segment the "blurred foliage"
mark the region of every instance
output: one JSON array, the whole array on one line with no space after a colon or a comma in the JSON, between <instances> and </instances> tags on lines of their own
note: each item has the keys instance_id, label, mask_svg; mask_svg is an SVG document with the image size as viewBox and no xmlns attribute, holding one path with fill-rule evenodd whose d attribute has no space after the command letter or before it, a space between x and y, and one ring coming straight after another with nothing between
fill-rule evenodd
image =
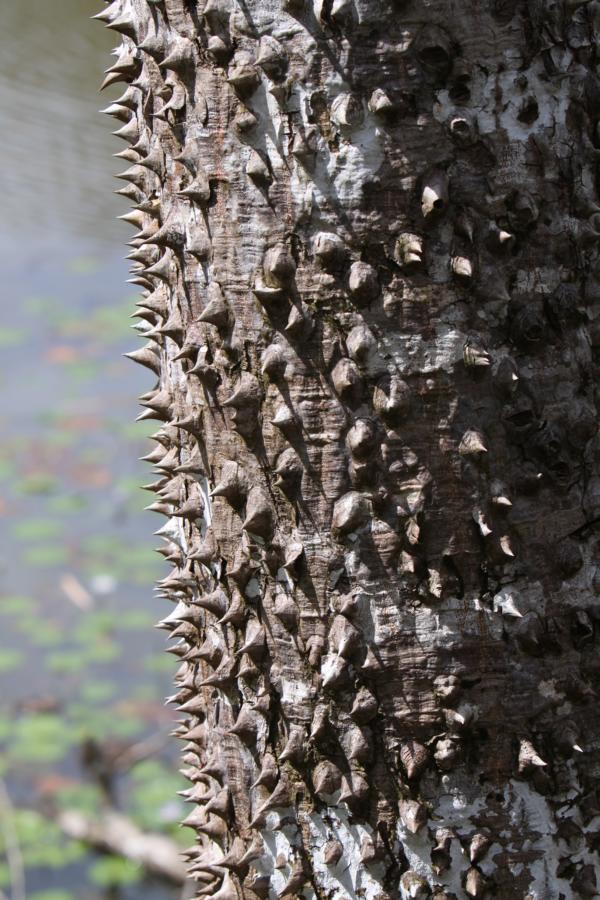
<instances>
[{"instance_id":1,"label":"blurred foliage","mask_svg":"<svg viewBox=\"0 0 600 900\"><path fill-rule=\"evenodd\" d=\"M88 872L89 878L92 883L99 886L108 888L118 886L133 884L138 881L144 875L139 866L135 864L131 861L113 856L108 856L97 860L89 867Z\"/></svg>"},{"instance_id":2,"label":"blurred foliage","mask_svg":"<svg viewBox=\"0 0 600 900\"><path fill-rule=\"evenodd\" d=\"M146 437L156 430L152 422L135 423L136 396L151 387L150 376L121 356L138 343L130 327L135 300L125 283L127 276L118 233L111 245L97 240L114 231L109 180L109 129L97 112L96 88L109 61L106 29L87 21L98 5L82 10L82 0L10 0L2 5L0 96L8 122L18 122L19 142L8 140L0 151L9 176L3 196L5 227L0 222L0 256L6 300L0 332L0 348L8 377L0 378L0 518L3 540L0 550L0 773L15 810L0 808L0 885L10 894L10 874L5 857L8 826L15 831L26 868L27 900L99 900L118 896L131 900L170 900L179 894L164 885L142 880L139 868L124 860L99 856L63 836L52 818L52 809L72 809L95 816L107 799L82 761L85 742L96 742L108 759L172 728L172 715L162 703L177 664L162 651L165 637L151 626L165 612L152 592L152 582L165 574L164 564L151 549L155 518L141 511L148 501L137 485L149 479L138 459L150 450ZM151 758L113 776L112 786L122 810L142 827L190 840L175 824L186 814L176 792L186 785L177 773L175 741Z\"/></svg>"},{"instance_id":3,"label":"blurred foliage","mask_svg":"<svg viewBox=\"0 0 600 900\"><path fill-rule=\"evenodd\" d=\"M32 868L46 868L55 869L72 863L82 858L86 852L85 846L78 842L66 838L58 826L39 813L34 810L20 809L15 812L13 821L19 845L25 865Z\"/></svg>"},{"instance_id":4,"label":"blurred foliage","mask_svg":"<svg viewBox=\"0 0 600 900\"><path fill-rule=\"evenodd\" d=\"M52 809L72 809L93 816L99 813L107 799L82 763L82 746L93 740L110 758L150 736L169 732L173 717L162 705L175 667L172 657L161 652L165 640L152 626L162 611L151 590L152 581L164 575L164 564L151 548L152 517L141 512L147 501L138 484L147 477L137 459L149 451L145 438L154 430L149 422L133 424L138 374L119 354L130 347L129 314L134 302L129 297L106 303L105 290L97 291L104 264L97 256L79 255L64 264L64 292L30 293L18 308L21 321L0 327L0 347L10 353L24 342L35 342L37 364L32 375L16 376L9 396L0 382L0 394L25 414L18 428L6 427L0 442L0 480L4 486L0 509L5 538L0 559L0 673L6 683L0 707L0 772L16 809L0 812L11 819L26 869L29 900L99 900L122 887L128 900L164 900L176 896L167 886L151 886L137 866L117 857L99 855L65 837L52 819ZM186 815L176 792L186 785L176 771L176 745L169 743L162 753L112 777L121 808L140 828L168 834L184 846L190 839L176 824ZM0 887L10 889L10 873L5 857L6 832L0 826ZM39 402L45 383L53 385L50 402ZM77 295L68 286L68 279L77 279Z\"/></svg>"}]
</instances>

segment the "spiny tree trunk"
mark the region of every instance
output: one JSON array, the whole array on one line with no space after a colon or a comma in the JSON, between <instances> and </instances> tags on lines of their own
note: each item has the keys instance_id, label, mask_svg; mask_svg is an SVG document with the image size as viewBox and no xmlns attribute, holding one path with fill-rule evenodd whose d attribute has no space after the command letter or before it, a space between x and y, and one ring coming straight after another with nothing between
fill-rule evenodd
<instances>
[{"instance_id":1,"label":"spiny tree trunk","mask_svg":"<svg viewBox=\"0 0 600 900\"><path fill-rule=\"evenodd\" d=\"M156 373L159 383L142 398L146 416L162 421L148 458L159 474L153 508L167 517L161 550L174 567L160 587L173 606L164 621L181 664L175 677L191 812L186 821L198 838L187 855L200 895L216 898L577 898L598 896L598 770L599 766L597 521L600 514L594 356L598 332L600 209L598 195L600 2L496 0L457 4L447 0L282 0L115 0L98 16L124 38L104 84L129 83L109 111L125 123L118 133L129 142L123 194L134 202L133 280L144 292L138 306L146 346L130 355Z\"/></svg>"}]
</instances>

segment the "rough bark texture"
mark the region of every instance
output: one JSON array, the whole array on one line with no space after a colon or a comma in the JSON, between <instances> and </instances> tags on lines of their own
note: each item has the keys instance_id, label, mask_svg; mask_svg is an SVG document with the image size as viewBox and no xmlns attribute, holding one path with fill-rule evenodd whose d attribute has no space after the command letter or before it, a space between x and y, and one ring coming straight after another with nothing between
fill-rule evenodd
<instances>
[{"instance_id":1,"label":"rough bark texture","mask_svg":"<svg viewBox=\"0 0 600 900\"><path fill-rule=\"evenodd\" d=\"M600 2L499 0L458 4L450 0L283 0L116 0L99 16L124 38L108 80L130 83L109 111L124 122L127 195L135 203L134 280L145 292L138 305L146 347L131 355L157 373L160 382L141 401L161 424L150 459L159 474L153 508L167 516L164 552L175 568L160 586L174 606L164 623L181 664L176 679L195 843L188 858L201 895L217 898L577 898L598 896L600 716L597 700L598 519L600 512L594 357L600 296L598 179L600 82L596 73Z\"/></svg>"}]
</instances>

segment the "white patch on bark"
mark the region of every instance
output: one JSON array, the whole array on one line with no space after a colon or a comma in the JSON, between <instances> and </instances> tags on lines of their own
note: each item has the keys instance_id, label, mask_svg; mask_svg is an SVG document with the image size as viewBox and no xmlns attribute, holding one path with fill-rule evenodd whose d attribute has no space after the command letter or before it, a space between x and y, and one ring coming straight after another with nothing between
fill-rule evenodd
<instances>
[{"instance_id":1,"label":"white patch on bark","mask_svg":"<svg viewBox=\"0 0 600 900\"><path fill-rule=\"evenodd\" d=\"M532 879L528 889L531 900L557 900L560 894L567 900L577 900L569 883L557 875L557 868L560 856L570 854L565 844L564 851L559 850L559 843L556 838L556 827L552 813L544 797L531 788L527 782L512 780L506 785L504 793L506 804L514 809L512 815L514 824L518 825L521 820L527 819L525 831L535 830L539 836L536 840L526 842L527 846L515 846L513 850L520 851L529 849L539 853L539 857L527 866Z\"/></svg>"},{"instance_id":2,"label":"white patch on bark","mask_svg":"<svg viewBox=\"0 0 600 900\"><path fill-rule=\"evenodd\" d=\"M362 862L360 851L362 840L373 835L372 829L362 824L350 824L342 806L334 808L329 808L322 814L312 814L309 819L312 858L314 862L315 879L325 895L336 900L351 900L358 896L368 900L373 900L381 894L381 882L385 868L378 863L369 866L369 872ZM343 855L336 866L329 867L324 863L323 848L329 840L338 840L344 849Z\"/></svg>"},{"instance_id":3,"label":"white patch on bark","mask_svg":"<svg viewBox=\"0 0 600 900\"><path fill-rule=\"evenodd\" d=\"M384 873L384 866L380 863L369 864L368 871L361 859L361 844L364 839L373 836L373 831L368 825L351 823L342 806L327 807L323 812L313 812L302 822L305 845L305 850L309 853L316 883L321 893L332 900L354 900L359 896L365 900L374 900L381 895L381 883ZM272 876L272 896L277 896L289 878L294 860L299 858L301 837L297 824L293 821L294 811L290 809L277 813L268 813L266 825L261 832L264 842L264 853L255 868ZM327 841L339 841L343 848L343 854L336 866L327 866L324 860L324 849ZM295 896L313 900L317 896L310 884ZM288 863L284 866L280 865L284 859Z\"/></svg>"},{"instance_id":4,"label":"white patch on bark","mask_svg":"<svg viewBox=\"0 0 600 900\"><path fill-rule=\"evenodd\" d=\"M450 372L463 358L463 348L468 335L455 326L447 323L437 324L435 338L428 340L419 335L392 335L391 331L379 335L380 348L386 359L391 360L393 364L391 370L403 375L414 373L428 374L442 370Z\"/></svg>"},{"instance_id":5,"label":"white patch on bark","mask_svg":"<svg viewBox=\"0 0 600 900\"><path fill-rule=\"evenodd\" d=\"M541 57L533 62L527 71L527 81L521 89L515 85L514 67L510 66L503 72L495 71L486 76L481 73L473 73L471 88L471 108L476 111L477 128L480 134L497 134L499 128L504 129L511 142L526 143L530 136L558 125L564 126L569 103L570 87L568 79L564 79L560 86L551 92L547 88L547 77ZM450 98L448 91L439 91L433 114L438 121L446 123L457 114L457 108ZM530 122L520 120L519 116L527 103L533 100L537 103L537 116ZM515 166L507 166L521 172L521 159L515 158ZM503 98L502 104L497 103L499 90Z\"/></svg>"},{"instance_id":6,"label":"white patch on bark","mask_svg":"<svg viewBox=\"0 0 600 900\"><path fill-rule=\"evenodd\" d=\"M383 163L385 158L379 131L371 115L367 115L361 127L352 131L351 141L343 141L336 156L331 155L328 168L328 173L339 201L345 205L358 205L362 200L364 186L375 174Z\"/></svg>"},{"instance_id":7,"label":"white patch on bark","mask_svg":"<svg viewBox=\"0 0 600 900\"><path fill-rule=\"evenodd\" d=\"M292 708L309 699L311 695L310 686L303 682L281 678L281 702L283 706L289 705Z\"/></svg>"},{"instance_id":8,"label":"white patch on bark","mask_svg":"<svg viewBox=\"0 0 600 900\"><path fill-rule=\"evenodd\" d=\"M201 477L198 481L201 495L204 505L204 511L205 529L211 526L212 519L212 512L211 485L207 477Z\"/></svg>"},{"instance_id":9,"label":"white patch on bark","mask_svg":"<svg viewBox=\"0 0 600 900\"><path fill-rule=\"evenodd\" d=\"M432 812L437 828L449 828L458 833L474 831L473 822L476 816L481 813L485 806L485 801L480 795L471 800L457 787L450 787L450 779L447 775L443 780L446 784L446 793L442 794L438 804ZM401 841L411 869L426 878L431 878L431 851L435 845L426 828L422 829L416 834L412 834L405 828L400 820L398 824L398 836ZM451 867L446 871L436 876L436 881L461 898L466 896L463 888L461 879L468 866L458 840L454 840L451 847Z\"/></svg>"}]
</instances>

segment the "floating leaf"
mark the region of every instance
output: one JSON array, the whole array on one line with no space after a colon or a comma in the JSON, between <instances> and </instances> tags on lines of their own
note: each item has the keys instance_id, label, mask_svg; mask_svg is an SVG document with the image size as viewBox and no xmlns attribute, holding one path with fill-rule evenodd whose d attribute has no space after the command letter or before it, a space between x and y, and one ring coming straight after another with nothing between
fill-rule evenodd
<instances>
[{"instance_id":1,"label":"floating leaf","mask_svg":"<svg viewBox=\"0 0 600 900\"><path fill-rule=\"evenodd\" d=\"M139 737L146 730L146 723L133 715L124 716L117 706L108 708L93 708L89 704L71 703L68 708L69 717L72 724L73 731L79 742L84 739L94 737L100 740L117 737L127 739Z\"/></svg>"},{"instance_id":2,"label":"floating leaf","mask_svg":"<svg viewBox=\"0 0 600 900\"><path fill-rule=\"evenodd\" d=\"M110 731L112 735L125 739L139 737L145 731L147 727L145 722L139 718L131 716L129 718L121 717L114 721L115 713L112 713L112 719L110 722Z\"/></svg>"},{"instance_id":3,"label":"floating leaf","mask_svg":"<svg viewBox=\"0 0 600 900\"><path fill-rule=\"evenodd\" d=\"M87 661L91 663L102 664L106 664L113 661L119 656L120 648L116 642L102 641L93 645L87 652Z\"/></svg>"},{"instance_id":4,"label":"floating leaf","mask_svg":"<svg viewBox=\"0 0 600 900\"><path fill-rule=\"evenodd\" d=\"M17 809L14 815L14 822L21 851L26 867L40 867L61 868L79 860L85 855L86 849L80 844L65 837L57 825L43 817L40 813L33 810ZM0 837L0 850L4 849Z\"/></svg>"},{"instance_id":5,"label":"floating leaf","mask_svg":"<svg viewBox=\"0 0 600 900\"><path fill-rule=\"evenodd\" d=\"M92 332L95 337L101 337L104 345L107 341L120 341L127 338L129 334L128 325L128 318L130 314L130 307L128 303L126 308L120 307L109 307L98 310L91 320Z\"/></svg>"},{"instance_id":6,"label":"floating leaf","mask_svg":"<svg viewBox=\"0 0 600 900\"><path fill-rule=\"evenodd\" d=\"M59 514L64 513L78 512L89 505L89 500L84 496L76 494L62 494L55 497L51 498L48 504L48 509Z\"/></svg>"},{"instance_id":7,"label":"floating leaf","mask_svg":"<svg viewBox=\"0 0 600 900\"><path fill-rule=\"evenodd\" d=\"M76 900L75 895L71 892L59 889L52 889L28 894L28 900Z\"/></svg>"},{"instance_id":8,"label":"floating leaf","mask_svg":"<svg viewBox=\"0 0 600 900\"><path fill-rule=\"evenodd\" d=\"M156 687L153 685L143 683L135 685L133 690L131 693L131 698L139 702L153 702L156 698Z\"/></svg>"},{"instance_id":9,"label":"floating leaf","mask_svg":"<svg viewBox=\"0 0 600 900\"><path fill-rule=\"evenodd\" d=\"M107 534L97 534L86 537L82 542L82 550L86 555L98 557L110 557L118 554L122 546L120 538Z\"/></svg>"},{"instance_id":10,"label":"floating leaf","mask_svg":"<svg viewBox=\"0 0 600 900\"><path fill-rule=\"evenodd\" d=\"M76 440L76 435L71 432L60 430L56 430L48 432L44 437L44 441L46 448L53 449L59 448L60 449L73 446Z\"/></svg>"},{"instance_id":11,"label":"floating leaf","mask_svg":"<svg viewBox=\"0 0 600 900\"><path fill-rule=\"evenodd\" d=\"M167 673L172 674L174 665L170 655L164 654L156 654L158 655L148 657L144 661L143 667L147 672L162 673Z\"/></svg>"},{"instance_id":12,"label":"floating leaf","mask_svg":"<svg viewBox=\"0 0 600 900\"><path fill-rule=\"evenodd\" d=\"M56 477L50 473L42 471L30 474L17 483L16 488L19 493L29 495L51 494L57 490L58 484Z\"/></svg>"},{"instance_id":13,"label":"floating leaf","mask_svg":"<svg viewBox=\"0 0 600 900\"><path fill-rule=\"evenodd\" d=\"M0 597L0 615L25 617L33 615L37 610L37 606L32 598L26 596L16 595Z\"/></svg>"},{"instance_id":14,"label":"floating leaf","mask_svg":"<svg viewBox=\"0 0 600 900\"><path fill-rule=\"evenodd\" d=\"M25 541L46 540L54 538L60 535L63 530L63 525L57 519L32 518L19 520L13 527L12 532L15 538Z\"/></svg>"},{"instance_id":15,"label":"floating leaf","mask_svg":"<svg viewBox=\"0 0 600 900\"><path fill-rule=\"evenodd\" d=\"M69 378L71 383L88 381L98 375L100 371L100 364L91 360L80 361L74 360L68 360L65 364L68 368Z\"/></svg>"},{"instance_id":16,"label":"floating leaf","mask_svg":"<svg viewBox=\"0 0 600 900\"><path fill-rule=\"evenodd\" d=\"M71 650L53 652L46 657L46 664L49 670L53 672L68 674L80 672L86 668L88 663L86 655L82 652L78 652Z\"/></svg>"},{"instance_id":17,"label":"floating leaf","mask_svg":"<svg viewBox=\"0 0 600 900\"><path fill-rule=\"evenodd\" d=\"M182 803L174 799L177 791L182 790L182 777L158 760L144 760L136 765L132 771L130 800L132 817L141 828L155 831L157 827L175 825L185 815Z\"/></svg>"},{"instance_id":18,"label":"floating leaf","mask_svg":"<svg viewBox=\"0 0 600 900\"><path fill-rule=\"evenodd\" d=\"M0 650L0 673L7 672L19 667L24 661L24 654L15 648L5 648Z\"/></svg>"},{"instance_id":19,"label":"floating leaf","mask_svg":"<svg viewBox=\"0 0 600 900\"><path fill-rule=\"evenodd\" d=\"M117 686L112 682L106 681L94 680L83 685L79 693L80 699L91 704L102 703L112 699L115 695L117 691Z\"/></svg>"},{"instance_id":20,"label":"floating leaf","mask_svg":"<svg viewBox=\"0 0 600 900\"><path fill-rule=\"evenodd\" d=\"M71 639L83 644L90 644L95 642L101 638L105 638L111 635L115 632L117 624L117 613L110 610L100 610L89 613L81 619L77 627L71 630L70 635Z\"/></svg>"},{"instance_id":21,"label":"floating leaf","mask_svg":"<svg viewBox=\"0 0 600 900\"><path fill-rule=\"evenodd\" d=\"M147 585L148 580L155 580L159 578L164 569L164 561L147 545L132 545L125 550L121 547L113 560L112 569L117 572L123 582L134 584Z\"/></svg>"},{"instance_id":22,"label":"floating leaf","mask_svg":"<svg viewBox=\"0 0 600 900\"><path fill-rule=\"evenodd\" d=\"M44 297L35 295L26 298L23 303L23 308L25 312L39 319L40 317L52 318L56 317L60 308L60 301L54 297Z\"/></svg>"},{"instance_id":23,"label":"floating leaf","mask_svg":"<svg viewBox=\"0 0 600 900\"><path fill-rule=\"evenodd\" d=\"M128 631L132 630L147 631L154 623L155 618L150 612L142 610L129 610L120 614L116 622L119 631Z\"/></svg>"},{"instance_id":24,"label":"floating leaf","mask_svg":"<svg viewBox=\"0 0 600 900\"><path fill-rule=\"evenodd\" d=\"M98 815L103 802L98 786L90 784L77 783L60 787L52 796L57 805L62 809L73 809L89 815Z\"/></svg>"},{"instance_id":25,"label":"floating leaf","mask_svg":"<svg viewBox=\"0 0 600 900\"><path fill-rule=\"evenodd\" d=\"M49 620L44 622L44 628L35 627L33 629L30 622L19 623L19 630L23 631L27 636L29 641L33 646L40 647L50 647L57 646L64 641L64 630L55 622Z\"/></svg>"},{"instance_id":26,"label":"floating leaf","mask_svg":"<svg viewBox=\"0 0 600 900\"><path fill-rule=\"evenodd\" d=\"M68 561L69 556L66 547L61 544L56 544L47 543L37 546L31 546L24 550L23 555L23 561L34 567L47 567L60 565L64 566Z\"/></svg>"},{"instance_id":27,"label":"floating leaf","mask_svg":"<svg viewBox=\"0 0 600 900\"><path fill-rule=\"evenodd\" d=\"M0 348L3 349L20 346L26 339L26 333L21 329L2 326L0 329Z\"/></svg>"},{"instance_id":28,"label":"floating leaf","mask_svg":"<svg viewBox=\"0 0 600 900\"><path fill-rule=\"evenodd\" d=\"M98 886L107 888L134 884L143 877L143 872L140 866L128 860L115 856L106 856L96 861L88 870L88 875L90 882Z\"/></svg>"},{"instance_id":29,"label":"floating leaf","mask_svg":"<svg viewBox=\"0 0 600 900\"><path fill-rule=\"evenodd\" d=\"M122 494L134 494L139 497L139 492L141 488L138 476L130 476L125 478L120 478L116 483L116 489Z\"/></svg>"},{"instance_id":30,"label":"floating leaf","mask_svg":"<svg viewBox=\"0 0 600 900\"><path fill-rule=\"evenodd\" d=\"M131 421L113 421L107 422L107 427L110 427L111 432L117 435L124 440L143 444L145 438L149 438L156 429L155 424L151 425L148 420L143 420L139 422ZM146 448L145 453L150 452Z\"/></svg>"},{"instance_id":31,"label":"floating leaf","mask_svg":"<svg viewBox=\"0 0 600 900\"><path fill-rule=\"evenodd\" d=\"M15 720L12 733L9 739L7 753L11 760L21 763L37 762L42 763L55 763L61 760L73 745L75 738L73 730L64 719L54 713L41 713L39 714L27 714Z\"/></svg>"}]
</instances>

